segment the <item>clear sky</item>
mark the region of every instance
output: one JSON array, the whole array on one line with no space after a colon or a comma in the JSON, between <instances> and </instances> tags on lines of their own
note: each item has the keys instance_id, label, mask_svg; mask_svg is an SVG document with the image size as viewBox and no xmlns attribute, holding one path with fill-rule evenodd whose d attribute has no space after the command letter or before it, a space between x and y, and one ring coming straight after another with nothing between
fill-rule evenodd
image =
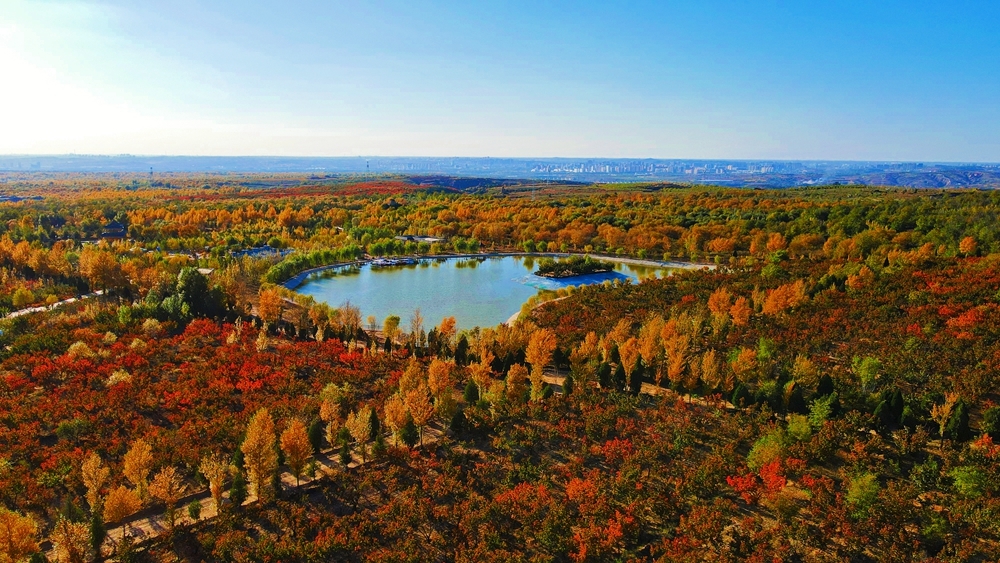
<instances>
[{"instance_id":1,"label":"clear sky","mask_svg":"<svg viewBox=\"0 0 1000 563\"><path fill-rule=\"evenodd\" d=\"M288 155L523 156L1000 161L1000 2L854 1L669 1L646 2L448 1L249 1L138 0L122 1L0 0L0 153L109 153L215 155Z\"/></svg>"}]
</instances>

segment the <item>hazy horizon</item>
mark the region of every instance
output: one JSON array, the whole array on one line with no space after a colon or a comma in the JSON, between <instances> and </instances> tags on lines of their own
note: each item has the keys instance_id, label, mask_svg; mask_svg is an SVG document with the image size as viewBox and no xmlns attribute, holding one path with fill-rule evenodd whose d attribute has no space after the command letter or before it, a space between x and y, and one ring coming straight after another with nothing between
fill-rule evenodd
<instances>
[{"instance_id":1,"label":"hazy horizon","mask_svg":"<svg viewBox=\"0 0 1000 563\"><path fill-rule=\"evenodd\" d=\"M0 158L63 158L82 157L105 158L193 158L202 159L223 158L242 159L353 159L357 158L414 159L488 159L521 161L540 160L613 160L620 161L633 160L695 162L745 162L830 163L928 164L937 165L1000 165L1000 159L994 161L905 159L846 159L824 158L727 158L693 157L687 158L652 156L643 157L635 156L622 156L618 157L605 155L587 156L573 155L565 156L545 155L527 156L523 155L507 156L495 156L487 154L462 155L454 154L433 155L429 154L406 155L402 154L319 154L315 155L297 154L239 154L133 153L0 153Z\"/></svg>"}]
</instances>

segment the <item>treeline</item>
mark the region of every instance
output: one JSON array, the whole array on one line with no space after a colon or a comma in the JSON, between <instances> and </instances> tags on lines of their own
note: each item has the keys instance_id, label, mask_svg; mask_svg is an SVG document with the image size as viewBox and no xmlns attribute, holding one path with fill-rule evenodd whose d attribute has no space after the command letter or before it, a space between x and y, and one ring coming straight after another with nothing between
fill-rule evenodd
<instances>
[{"instance_id":1,"label":"treeline","mask_svg":"<svg viewBox=\"0 0 1000 563\"><path fill-rule=\"evenodd\" d=\"M335 249L325 249L306 252L295 252L269 268L262 279L269 283L280 283L308 269L357 260L363 256L364 252L359 246L351 244Z\"/></svg>"}]
</instances>

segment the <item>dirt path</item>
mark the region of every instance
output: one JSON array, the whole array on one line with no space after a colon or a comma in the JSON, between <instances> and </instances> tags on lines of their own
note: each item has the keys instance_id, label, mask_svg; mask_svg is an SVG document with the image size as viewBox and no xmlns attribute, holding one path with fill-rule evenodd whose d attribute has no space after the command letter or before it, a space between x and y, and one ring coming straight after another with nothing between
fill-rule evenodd
<instances>
[{"instance_id":1,"label":"dirt path","mask_svg":"<svg viewBox=\"0 0 1000 563\"><path fill-rule=\"evenodd\" d=\"M3 318L7 319L14 318L33 313L53 310L59 307L80 301L100 296L104 294L104 290L97 290L99 291L84 295L78 298L69 298L49 305L32 307L15 311L8 314Z\"/></svg>"}]
</instances>

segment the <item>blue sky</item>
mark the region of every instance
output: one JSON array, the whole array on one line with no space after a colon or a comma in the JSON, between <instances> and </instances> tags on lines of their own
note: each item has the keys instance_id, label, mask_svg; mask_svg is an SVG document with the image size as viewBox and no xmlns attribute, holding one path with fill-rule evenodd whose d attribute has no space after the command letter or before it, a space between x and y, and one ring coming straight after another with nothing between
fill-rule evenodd
<instances>
[{"instance_id":1,"label":"blue sky","mask_svg":"<svg viewBox=\"0 0 1000 563\"><path fill-rule=\"evenodd\" d=\"M0 125L0 153L95 153L249 155L540 156L1000 161L1000 4L993 2L781 2L777 1L543 2L296 1L262 2L0 0Z\"/></svg>"}]
</instances>

